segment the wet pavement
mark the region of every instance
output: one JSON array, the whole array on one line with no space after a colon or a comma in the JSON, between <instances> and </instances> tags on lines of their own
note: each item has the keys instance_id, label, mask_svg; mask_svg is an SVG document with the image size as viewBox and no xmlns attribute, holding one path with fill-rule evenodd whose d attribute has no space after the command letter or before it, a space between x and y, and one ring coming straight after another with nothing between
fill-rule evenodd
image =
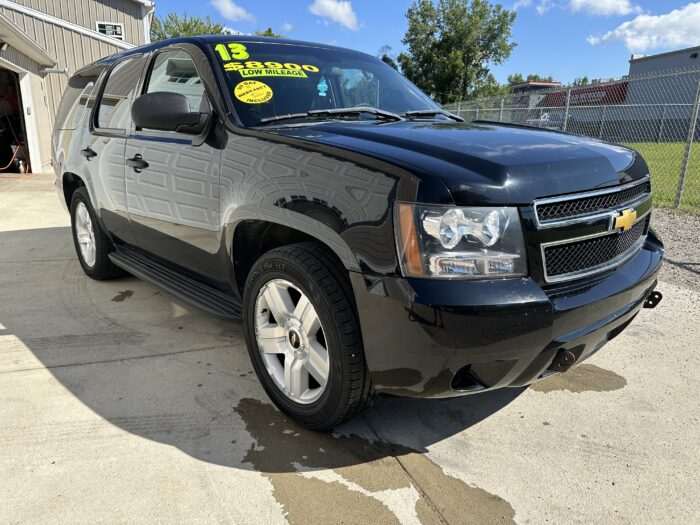
<instances>
[{"instance_id":1,"label":"wet pavement","mask_svg":"<svg viewBox=\"0 0 700 525\"><path fill-rule=\"evenodd\" d=\"M382 398L366 413L331 434L314 434L291 423L270 404L252 371L240 328L184 305L152 285L131 277L95 283L83 274L74 253L67 215L59 206L50 177L34 176L0 182L0 523L174 522L269 523L394 523L693 522L700 513L700 404L697 391L700 369L700 292L668 282L660 284L665 298L656 310L644 310L626 331L585 364L526 389L513 389L449 400Z\"/></svg>"}]
</instances>

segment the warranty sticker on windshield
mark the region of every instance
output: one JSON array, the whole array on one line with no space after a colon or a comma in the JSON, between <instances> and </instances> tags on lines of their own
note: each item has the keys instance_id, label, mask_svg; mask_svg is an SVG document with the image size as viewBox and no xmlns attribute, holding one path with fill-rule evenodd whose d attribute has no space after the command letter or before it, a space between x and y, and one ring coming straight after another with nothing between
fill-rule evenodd
<instances>
[{"instance_id":1,"label":"warranty sticker on windshield","mask_svg":"<svg viewBox=\"0 0 700 525\"><path fill-rule=\"evenodd\" d=\"M265 103L271 100L273 96L273 91L268 85L262 82L254 80L248 80L238 83L234 90L235 97L240 101L247 104L260 104Z\"/></svg>"}]
</instances>

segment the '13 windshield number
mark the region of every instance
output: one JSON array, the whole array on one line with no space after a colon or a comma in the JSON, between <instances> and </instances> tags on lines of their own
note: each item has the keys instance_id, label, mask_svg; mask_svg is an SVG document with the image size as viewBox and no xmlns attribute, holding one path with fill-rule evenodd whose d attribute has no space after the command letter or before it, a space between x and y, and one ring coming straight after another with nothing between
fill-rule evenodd
<instances>
[{"instance_id":1,"label":"'13 windshield number","mask_svg":"<svg viewBox=\"0 0 700 525\"><path fill-rule=\"evenodd\" d=\"M228 44L219 44L215 46L215 51L217 51L221 57L222 61L227 62L233 60L245 60L249 58L246 46L238 43L230 43Z\"/></svg>"}]
</instances>

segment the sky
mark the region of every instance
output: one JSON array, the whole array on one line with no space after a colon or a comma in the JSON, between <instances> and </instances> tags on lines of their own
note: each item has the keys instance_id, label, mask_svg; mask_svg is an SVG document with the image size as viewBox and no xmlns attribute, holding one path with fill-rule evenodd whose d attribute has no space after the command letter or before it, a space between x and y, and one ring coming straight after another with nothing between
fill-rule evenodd
<instances>
[{"instance_id":1,"label":"sky","mask_svg":"<svg viewBox=\"0 0 700 525\"><path fill-rule=\"evenodd\" d=\"M700 2L665 0L503 0L501 5L518 13L513 29L513 39L518 45L505 63L492 66L492 71L499 82L505 82L510 73L550 75L560 82L571 82L575 77L586 76L590 79L626 75L631 54L653 54L700 44ZM156 14L162 16L172 11L191 15L208 16L234 31L246 34L267 27L295 39L334 44L376 55L382 46L391 46L393 55L403 50L402 39L407 27L405 13L413 0L197 0L156 0Z\"/></svg>"}]
</instances>

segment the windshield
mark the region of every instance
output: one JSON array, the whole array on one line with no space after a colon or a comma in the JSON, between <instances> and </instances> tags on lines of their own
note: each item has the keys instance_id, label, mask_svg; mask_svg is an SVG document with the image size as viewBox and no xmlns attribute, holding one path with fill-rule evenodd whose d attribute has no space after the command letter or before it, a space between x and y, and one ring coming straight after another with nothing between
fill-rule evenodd
<instances>
[{"instance_id":1,"label":"windshield","mask_svg":"<svg viewBox=\"0 0 700 525\"><path fill-rule=\"evenodd\" d=\"M413 111L440 108L434 102L400 74L380 60L357 52L289 44L257 42L232 42L213 45L213 49L226 78L236 112L244 124L251 127L268 124L285 125L302 122L318 121L318 115L305 117L308 112L346 108L369 107L397 114ZM273 119L285 115L296 115L295 119L280 121ZM372 118L372 114L355 114L353 118ZM325 114L325 118L332 118L338 114Z\"/></svg>"}]
</instances>

